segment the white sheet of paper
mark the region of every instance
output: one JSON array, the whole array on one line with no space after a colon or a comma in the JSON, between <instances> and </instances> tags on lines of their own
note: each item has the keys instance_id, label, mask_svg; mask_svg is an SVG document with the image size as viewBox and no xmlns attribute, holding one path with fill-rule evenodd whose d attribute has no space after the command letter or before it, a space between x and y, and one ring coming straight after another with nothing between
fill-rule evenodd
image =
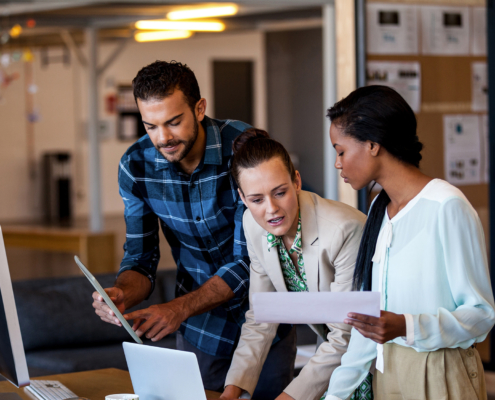
<instances>
[{"instance_id":1,"label":"white sheet of paper","mask_svg":"<svg viewBox=\"0 0 495 400\"><path fill-rule=\"evenodd\" d=\"M391 4L373 3L367 5L367 52L371 54L409 54L414 55L418 54L419 48L418 7L407 5Z\"/></svg>"},{"instance_id":2,"label":"white sheet of paper","mask_svg":"<svg viewBox=\"0 0 495 400\"><path fill-rule=\"evenodd\" d=\"M472 7L472 17L473 25L471 47L471 55L484 56L487 54L487 42L486 7Z\"/></svg>"},{"instance_id":3,"label":"white sheet of paper","mask_svg":"<svg viewBox=\"0 0 495 400\"><path fill-rule=\"evenodd\" d=\"M470 7L430 6L421 6L422 34L422 53L433 55L470 55L470 50L471 35L470 26Z\"/></svg>"},{"instance_id":4,"label":"white sheet of paper","mask_svg":"<svg viewBox=\"0 0 495 400\"><path fill-rule=\"evenodd\" d=\"M391 87L397 91L406 101L410 105L414 112L420 112L421 94L421 68L419 62L390 62L372 61L367 63L367 85L385 85Z\"/></svg>"},{"instance_id":5,"label":"white sheet of paper","mask_svg":"<svg viewBox=\"0 0 495 400\"><path fill-rule=\"evenodd\" d=\"M485 115L480 115L480 123L481 141L483 149L482 150L483 159L482 163L483 167L483 178L484 182L489 183L489 167L490 163L489 150L489 132L488 128L489 128L488 122L489 120L488 115L484 114Z\"/></svg>"},{"instance_id":6,"label":"white sheet of paper","mask_svg":"<svg viewBox=\"0 0 495 400\"><path fill-rule=\"evenodd\" d=\"M302 324L341 323L346 319L348 312L352 312L380 317L380 292L375 292L267 292L262 293L254 293L252 299L255 322Z\"/></svg>"},{"instance_id":7,"label":"white sheet of paper","mask_svg":"<svg viewBox=\"0 0 495 400\"><path fill-rule=\"evenodd\" d=\"M472 111L487 111L488 107L488 90L487 67L487 62L473 62L471 66L472 72Z\"/></svg>"},{"instance_id":8,"label":"white sheet of paper","mask_svg":"<svg viewBox=\"0 0 495 400\"><path fill-rule=\"evenodd\" d=\"M444 158L445 176L447 181L455 185L478 184L481 182L481 139L479 121L478 115L444 115Z\"/></svg>"}]
</instances>

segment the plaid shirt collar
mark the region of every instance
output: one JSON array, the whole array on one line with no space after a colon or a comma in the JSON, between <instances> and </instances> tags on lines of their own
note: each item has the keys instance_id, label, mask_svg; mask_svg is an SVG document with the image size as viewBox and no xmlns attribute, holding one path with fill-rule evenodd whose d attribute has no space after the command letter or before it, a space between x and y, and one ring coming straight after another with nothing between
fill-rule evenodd
<instances>
[{"instance_id":1,"label":"plaid shirt collar","mask_svg":"<svg viewBox=\"0 0 495 400\"><path fill-rule=\"evenodd\" d=\"M206 116L201 123L205 131L206 137L206 144L205 153L201 164L222 165L222 145L220 127L213 120ZM168 168L170 164L156 148L154 148L155 156L155 170L160 170Z\"/></svg>"}]
</instances>

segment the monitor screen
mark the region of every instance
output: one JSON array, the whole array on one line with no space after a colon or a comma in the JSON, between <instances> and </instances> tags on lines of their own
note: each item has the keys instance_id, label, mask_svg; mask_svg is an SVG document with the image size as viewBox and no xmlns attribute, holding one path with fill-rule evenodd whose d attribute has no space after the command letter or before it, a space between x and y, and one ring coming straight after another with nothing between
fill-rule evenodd
<instances>
[{"instance_id":1,"label":"monitor screen","mask_svg":"<svg viewBox=\"0 0 495 400\"><path fill-rule=\"evenodd\" d=\"M0 374L18 387L29 385L29 377L22 339L17 313L12 286L2 232L0 226Z\"/></svg>"}]
</instances>

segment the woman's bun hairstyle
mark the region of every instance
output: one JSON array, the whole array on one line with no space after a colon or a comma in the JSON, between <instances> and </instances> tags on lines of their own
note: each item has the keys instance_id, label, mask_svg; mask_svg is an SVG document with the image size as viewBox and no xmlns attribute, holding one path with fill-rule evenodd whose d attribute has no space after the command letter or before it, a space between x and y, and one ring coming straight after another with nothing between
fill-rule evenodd
<instances>
[{"instance_id":1,"label":"woman's bun hairstyle","mask_svg":"<svg viewBox=\"0 0 495 400\"><path fill-rule=\"evenodd\" d=\"M242 170L256 167L262 163L270 160L275 157L280 157L291 177L293 182L296 176L294 167L289 154L282 144L270 138L269 134L263 130L254 128L250 128L239 135L234 141L232 145L232 150L233 154L231 168L231 173L242 192L240 181L240 175Z\"/></svg>"},{"instance_id":2,"label":"woman's bun hairstyle","mask_svg":"<svg viewBox=\"0 0 495 400\"><path fill-rule=\"evenodd\" d=\"M235 155L237 153L250 141L257 139L270 139L269 134L265 131L260 129L254 128L250 128L242 133L238 136L237 136L232 145L233 154Z\"/></svg>"}]
</instances>

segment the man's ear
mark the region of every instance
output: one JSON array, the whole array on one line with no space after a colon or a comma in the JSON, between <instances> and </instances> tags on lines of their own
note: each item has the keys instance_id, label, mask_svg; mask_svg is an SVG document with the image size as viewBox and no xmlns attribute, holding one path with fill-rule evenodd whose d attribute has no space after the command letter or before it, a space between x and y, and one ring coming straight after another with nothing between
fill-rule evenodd
<instances>
[{"instance_id":1,"label":"man's ear","mask_svg":"<svg viewBox=\"0 0 495 400\"><path fill-rule=\"evenodd\" d=\"M381 148L381 145L375 142L371 142L370 140L369 144L370 154L374 157L378 156Z\"/></svg>"},{"instance_id":2,"label":"man's ear","mask_svg":"<svg viewBox=\"0 0 495 400\"><path fill-rule=\"evenodd\" d=\"M200 122L204 119L206 113L207 103L206 99L205 98L201 98L196 104L195 109L195 113L197 121Z\"/></svg>"},{"instance_id":3,"label":"man's ear","mask_svg":"<svg viewBox=\"0 0 495 400\"><path fill-rule=\"evenodd\" d=\"M246 201L243 193L241 189L239 188L238 187L238 192L242 201L247 208L247 206Z\"/></svg>"}]
</instances>

